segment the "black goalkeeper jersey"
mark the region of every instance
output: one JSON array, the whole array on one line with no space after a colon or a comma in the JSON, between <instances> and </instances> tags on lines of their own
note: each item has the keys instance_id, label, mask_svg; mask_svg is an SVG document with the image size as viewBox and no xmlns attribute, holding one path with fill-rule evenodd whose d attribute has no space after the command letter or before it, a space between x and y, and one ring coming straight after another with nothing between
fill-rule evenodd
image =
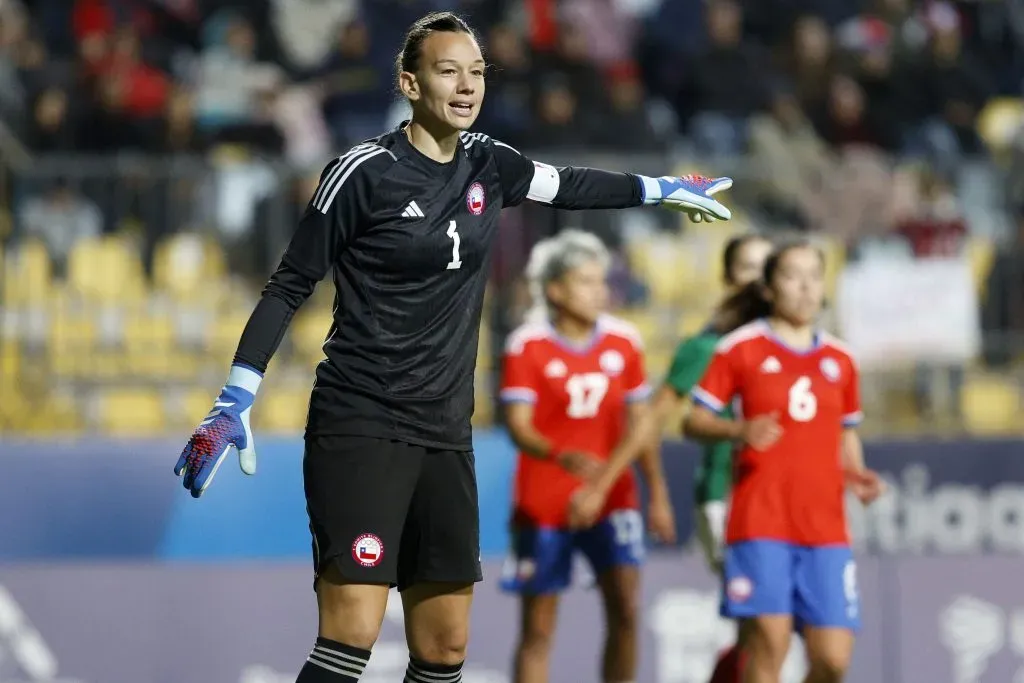
<instances>
[{"instance_id":1,"label":"black goalkeeper jersey","mask_svg":"<svg viewBox=\"0 0 1024 683\"><path fill-rule=\"evenodd\" d=\"M462 133L454 160L441 164L415 150L402 128L356 146L327 165L309 205L240 342L236 361L264 371L291 317L321 279L331 270L336 290L332 323L324 347L326 358L318 366L309 409L306 433L373 436L446 449L470 449L478 334L491 248L495 241L501 209L531 199L563 208L622 208L641 204L640 182L628 174L578 168L555 168L530 160L508 146L479 133Z\"/></svg>"}]
</instances>

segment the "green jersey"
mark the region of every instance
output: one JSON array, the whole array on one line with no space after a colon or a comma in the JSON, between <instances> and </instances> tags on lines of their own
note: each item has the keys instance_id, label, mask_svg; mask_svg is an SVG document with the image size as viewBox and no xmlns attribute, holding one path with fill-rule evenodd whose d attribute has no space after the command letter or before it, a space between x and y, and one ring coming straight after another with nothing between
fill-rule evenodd
<instances>
[{"instance_id":1,"label":"green jersey","mask_svg":"<svg viewBox=\"0 0 1024 683\"><path fill-rule=\"evenodd\" d=\"M705 331L680 343L676 352L665 383L680 396L687 396L691 390L702 378L714 354L714 350L720 337L713 332ZM705 444L702 458L696 474L695 491L696 503L703 504L712 501L725 500L730 487L733 445L729 440ZM734 417L731 408L727 408L722 417Z\"/></svg>"}]
</instances>

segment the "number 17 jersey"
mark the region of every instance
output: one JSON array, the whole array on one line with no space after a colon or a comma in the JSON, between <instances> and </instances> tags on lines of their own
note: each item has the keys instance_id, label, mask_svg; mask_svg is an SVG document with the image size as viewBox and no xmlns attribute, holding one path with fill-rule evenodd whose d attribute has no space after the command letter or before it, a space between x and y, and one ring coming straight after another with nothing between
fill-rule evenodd
<instances>
[{"instance_id":1,"label":"number 17 jersey","mask_svg":"<svg viewBox=\"0 0 1024 683\"><path fill-rule=\"evenodd\" d=\"M577 347L561 339L548 323L526 324L511 334L506 347L501 395L504 403L523 402L533 404L533 424L536 430L560 450L584 452L605 460L623 439L628 425L627 407L630 402L646 400L650 392L646 379L640 336L630 324L609 316L603 316L598 322L590 343ZM536 526L563 527L571 495L582 482L551 461L519 453L514 498L517 521ZM630 470L620 478L609 494L602 518L614 510L638 508L638 495L634 473Z\"/></svg>"},{"instance_id":2,"label":"number 17 jersey","mask_svg":"<svg viewBox=\"0 0 1024 683\"><path fill-rule=\"evenodd\" d=\"M777 540L805 546L849 544L844 504L845 481L841 463L842 429L857 425L861 418L857 367L851 355L839 341L821 332L810 350L794 350L776 338L766 320L745 325L721 339L706 374L691 394L696 402L717 412L732 404L737 415L747 419L775 414L783 433L773 446L761 452L745 445L734 459L733 489L726 539L729 544L752 540Z\"/></svg>"}]
</instances>

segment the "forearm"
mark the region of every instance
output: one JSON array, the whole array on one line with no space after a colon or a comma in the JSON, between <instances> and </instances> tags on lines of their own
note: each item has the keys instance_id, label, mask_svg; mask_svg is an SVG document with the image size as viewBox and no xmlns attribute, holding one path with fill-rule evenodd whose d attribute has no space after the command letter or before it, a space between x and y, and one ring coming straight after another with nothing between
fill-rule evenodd
<instances>
[{"instance_id":1,"label":"forearm","mask_svg":"<svg viewBox=\"0 0 1024 683\"><path fill-rule=\"evenodd\" d=\"M599 490L609 491L624 472L643 452L654 440L658 433L658 425L656 413L650 410L644 412L622 442L614 450L608 460L596 485Z\"/></svg>"},{"instance_id":2,"label":"forearm","mask_svg":"<svg viewBox=\"0 0 1024 683\"><path fill-rule=\"evenodd\" d=\"M510 425L509 430L512 441L519 450L530 457L543 460L550 459L554 454L554 444L540 433L531 425Z\"/></svg>"},{"instance_id":3,"label":"forearm","mask_svg":"<svg viewBox=\"0 0 1024 683\"><path fill-rule=\"evenodd\" d=\"M846 430L843 435L841 454L841 463L844 469L855 471L861 471L865 469L863 453L863 446L859 436L856 431L850 430Z\"/></svg>"},{"instance_id":4,"label":"forearm","mask_svg":"<svg viewBox=\"0 0 1024 683\"><path fill-rule=\"evenodd\" d=\"M252 313L241 336L233 362L251 367L261 373L265 372L270 360L277 349L296 311L314 291L316 281L282 262L264 289L262 296Z\"/></svg>"},{"instance_id":5,"label":"forearm","mask_svg":"<svg viewBox=\"0 0 1024 683\"><path fill-rule=\"evenodd\" d=\"M668 490L663 471L660 445L657 441L653 441L643 448L639 457L638 465L651 499L668 498Z\"/></svg>"},{"instance_id":6,"label":"forearm","mask_svg":"<svg viewBox=\"0 0 1024 683\"><path fill-rule=\"evenodd\" d=\"M640 206L643 202L643 187L638 177L632 174L615 172L583 167L563 167L557 169L557 190L549 203L556 208L571 210L582 209L618 209ZM537 173L543 172L540 168Z\"/></svg>"},{"instance_id":7,"label":"forearm","mask_svg":"<svg viewBox=\"0 0 1024 683\"><path fill-rule=\"evenodd\" d=\"M685 436L702 441L734 441L740 439L742 435L742 422L718 416L703 408L695 407L688 416L684 425Z\"/></svg>"}]
</instances>

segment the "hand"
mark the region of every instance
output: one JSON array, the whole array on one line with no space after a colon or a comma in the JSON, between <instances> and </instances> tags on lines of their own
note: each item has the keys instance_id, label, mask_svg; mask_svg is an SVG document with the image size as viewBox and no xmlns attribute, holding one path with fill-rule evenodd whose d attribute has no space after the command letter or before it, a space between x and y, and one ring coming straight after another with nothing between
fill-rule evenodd
<instances>
[{"instance_id":1,"label":"hand","mask_svg":"<svg viewBox=\"0 0 1024 683\"><path fill-rule=\"evenodd\" d=\"M594 481L602 471L604 466L602 461L587 453L576 451L563 451L556 454L555 462L567 472L572 475L586 482Z\"/></svg>"},{"instance_id":2,"label":"hand","mask_svg":"<svg viewBox=\"0 0 1024 683\"><path fill-rule=\"evenodd\" d=\"M869 505L884 493L887 485L877 472L869 469L853 470L844 470L844 475L848 487L864 505Z\"/></svg>"},{"instance_id":3,"label":"hand","mask_svg":"<svg viewBox=\"0 0 1024 683\"><path fill-rule=\"evenodd\" d=\"M606 500L606 494L595 486L584 485L575 492L570 501L568 515L569 526L573 529L585 529L593 526L604 508Z\"/></svg>"},{"instance_id":4,"label":"hand","mask_svg":"<svg viewBox=\"0 0 1024 683\"><path fill-rule=\"evenodd\" d=\"M648 528L653 537L663 543L674 543L677 537L674 510L668 497L664 495L653 496L648 505Z\"/></svg>"},{"instance_id":5,"label":"hand","mask_svg":"<svg viewBox=\"0 0 1024 683\"><path fill-rule=\"evenodd\" d=\"M250 414L256 392L262 376L254 370L236 364L232 369L227 382L214 402L213 409L195 430L174 467L175 474L183 477L183 486L190 490L192 497L199 498L212 481L223 460L233 447L238 451L240 468L247 476L256 472L256 459L250 420Z\"/></svg>"},{"instance_id":6,"label":"hand","mask_svg":"<svg viewBox=\"0 0 1024 683\"><path fill-rule=\"evenodd\" d=\"M653 179L641 178L644 188L644 203L656 203L670 209L686 213L692 222L711 222L731 219L731 211L712 197L715 193L728 189L733 185L732 179L727 177L711 178L698 175L689 175L681 177L665 176Z\"/></svg>"},{"instance_id":7,"label":"hand","mask_svg":"<svg viewBox=\"0 0 1024 683\"><path fill-rule=\"evenodd\" d=\"M778 413L755 417L747 421L742 425L741 440L757 451L765 451L774 445L784 432L778 422Z\"/></svg>"}]
</instances>

